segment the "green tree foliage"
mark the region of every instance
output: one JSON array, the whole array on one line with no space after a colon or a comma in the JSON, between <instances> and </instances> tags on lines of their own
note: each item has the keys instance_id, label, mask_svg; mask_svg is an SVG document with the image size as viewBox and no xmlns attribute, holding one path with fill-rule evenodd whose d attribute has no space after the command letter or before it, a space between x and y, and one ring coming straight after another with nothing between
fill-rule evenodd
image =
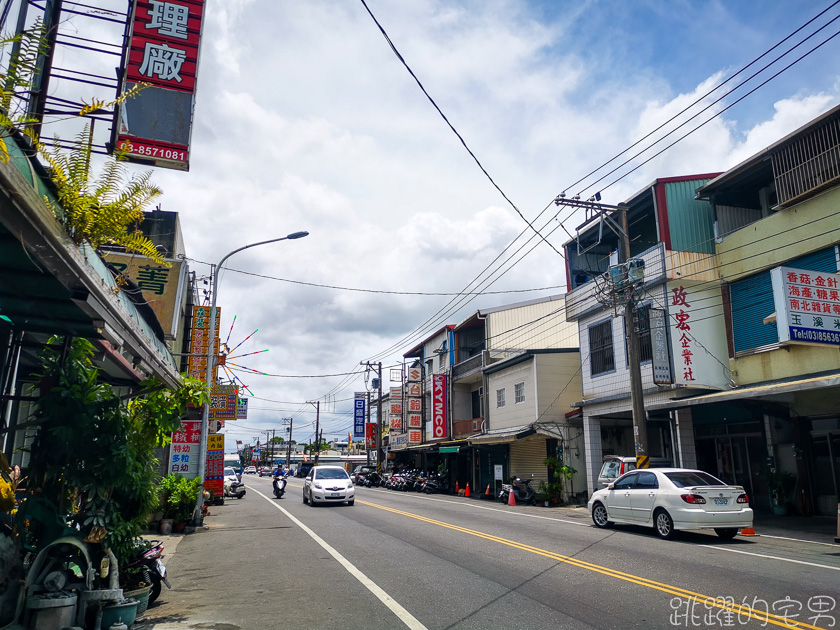
<instances>
[{"instance_id":1,"label":"green tree foliage","mask_svg":"<svg viewBox=\"0 0 840 630\"><path fill-rule=\"evenodd\" d=\"M60 514L64 514L87 535L99 533L105 544L111 547L121 562L129 557L148 515L157 509L159 502L156 485L158 460L154 457L155 448L166 443L170 432L180 427L180 418L189 403L202 405L207 393L199 381L188 378L184 386L175 391L167 390L155 382L144 382L140 397L125 405L110 386L98 381L98 371L92 364L93 346L85 339L74 339L62 349L55 338L46 346L42 379L51 387L37 401L35 414L38 430L31 448L28 485L30 492L50 501Z\"/></svg>"}]
</instances>

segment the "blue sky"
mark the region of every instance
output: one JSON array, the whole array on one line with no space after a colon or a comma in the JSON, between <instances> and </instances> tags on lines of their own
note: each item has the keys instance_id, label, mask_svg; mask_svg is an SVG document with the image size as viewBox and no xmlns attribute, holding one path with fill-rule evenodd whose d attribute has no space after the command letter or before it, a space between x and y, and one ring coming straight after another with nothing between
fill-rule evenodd
<instances>
[{"instance_id":1,"label":"blue sky","mask_svg":"<svg viewBox=\"0 0 840 630\"><path fill-rule=\"evenodd\" d=\"M162 209L180 212L188 254L199 276L227 252L248 243L301 230L311 231L307 239L248 250L230 259L230 268L300 282L377 290L431 292L462 290L525 226L487 180L393 54L362 5L354 0L208 0L200 69L190 173L156 170L154 179L164 190ZM785 0L715 2L661 1L524 2L516 0L367 0L370 7L417 76L495 180L528 218L534 217L565 187L670 117L829 5L825 3ZM346 372L403 337L438 310L449 298L385 295L306 286L227 271L221 277L222 329L236 313L242 338L257 327L261 331L242 351L270 348L248 365L267 373L310 376ZM838 103L838 38L665 154L608 188L603 201L617 203L657 177L725 170ZM311 406L301 403L333 393L335 414L325 414L329 433L346 435L353 392L365 389L361 377L345 384L340 378L293 379L253 377L246 380L260 400L251 400L251 418L227 429L233 437L248 441L261 429L277 428L279 418L295 415L298 428L311 420ZM558 286L564 283L563 259L543 245L493 285L494 290ZM479 308L522 300L521 294L482 296L436 324L456 323ZM417 336L385 360L394 361L421 339ZM560 230L551 240L559 248L565 239ZM69 18L63 28L74 30L79 21Z\"/></svg>"}]
</instances>

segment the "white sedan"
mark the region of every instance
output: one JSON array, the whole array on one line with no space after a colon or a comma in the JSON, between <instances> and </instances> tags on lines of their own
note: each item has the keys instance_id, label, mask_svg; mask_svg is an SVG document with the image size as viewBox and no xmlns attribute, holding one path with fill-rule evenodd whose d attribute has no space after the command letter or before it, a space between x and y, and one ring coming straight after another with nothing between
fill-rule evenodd
<instances>
[{"instance_id":1,"label":"white sedan","mask_svg":"<svg viewBox=\"0 0 840 630\"><path fill-rule=\"evenodd\" d=\"M606 487L594 493L588 503L589 512L595 525L600 528L610 527L615 523L633 524L653 527L659 536L666 539L672 538L677 530L712 529L722 538L732 539L740 529L753 527L753 513L743 486L729 485L709 474L698 470L670 468L652 469L637 469L625 474Z\"/></svg>"},{"instance_id":2,"label":"white sedan","mask_svg":"<svg viewBox=\"0 0 840 630\"><path fill-rule=\"evenodd\" d=\"M354 505L355 495L355 489L352 481L343 467L326 465L313 467L304 480L303 493L303 503L314 507L318 503L327 503L346 502L350 506Z\"/></svg>"}]
</instances>

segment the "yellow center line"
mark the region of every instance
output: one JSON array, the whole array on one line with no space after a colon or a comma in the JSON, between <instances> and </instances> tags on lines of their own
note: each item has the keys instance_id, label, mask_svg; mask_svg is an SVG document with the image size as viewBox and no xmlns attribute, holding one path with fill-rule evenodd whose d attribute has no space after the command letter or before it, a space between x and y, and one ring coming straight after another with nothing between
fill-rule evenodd
<instances>
[{"instance_id":1,"label":"yellow center line","mask_svg":"<svg viewBox=\"0 0 840 630\"><path fill-rule=\"evenodd\" d=\"M748 606L738 604L685 589L595 564L482 532L440 521L416 514L357 499L358 503L431 524L539 555L594 572L656 590L699 602L706 606L710 606L768 623L787 628L795 627L816 630L825 630L819 627L767 612L755 610Z\"/></svg>"}]
</instances>

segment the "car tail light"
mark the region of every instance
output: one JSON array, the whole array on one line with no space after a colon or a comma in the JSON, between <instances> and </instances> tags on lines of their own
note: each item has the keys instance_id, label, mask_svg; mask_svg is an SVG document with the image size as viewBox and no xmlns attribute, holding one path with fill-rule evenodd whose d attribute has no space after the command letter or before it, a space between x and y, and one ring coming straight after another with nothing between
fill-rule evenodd
<instances>
[{"instance_id":1,"label":"car tail light","mask_svg":"<svg viewBox=\"0 0 840 630\"><path fill-rule=\"evenodd\" d=\"M707 502L703 496L696 494L684 494L680 496L686 503L693 504L704 504Z\"/></svg>"},{"instance_id":2,"label":"car tail light","mask_svg":"<svg viewBox=\"0 0 840 630\"><path fill-rule=\"evenodd\" d=\"M742 504L746 504L749 502L748 495L746 494L741 494L736 498L736 503Z\"/></svg>"}]
</instances>

